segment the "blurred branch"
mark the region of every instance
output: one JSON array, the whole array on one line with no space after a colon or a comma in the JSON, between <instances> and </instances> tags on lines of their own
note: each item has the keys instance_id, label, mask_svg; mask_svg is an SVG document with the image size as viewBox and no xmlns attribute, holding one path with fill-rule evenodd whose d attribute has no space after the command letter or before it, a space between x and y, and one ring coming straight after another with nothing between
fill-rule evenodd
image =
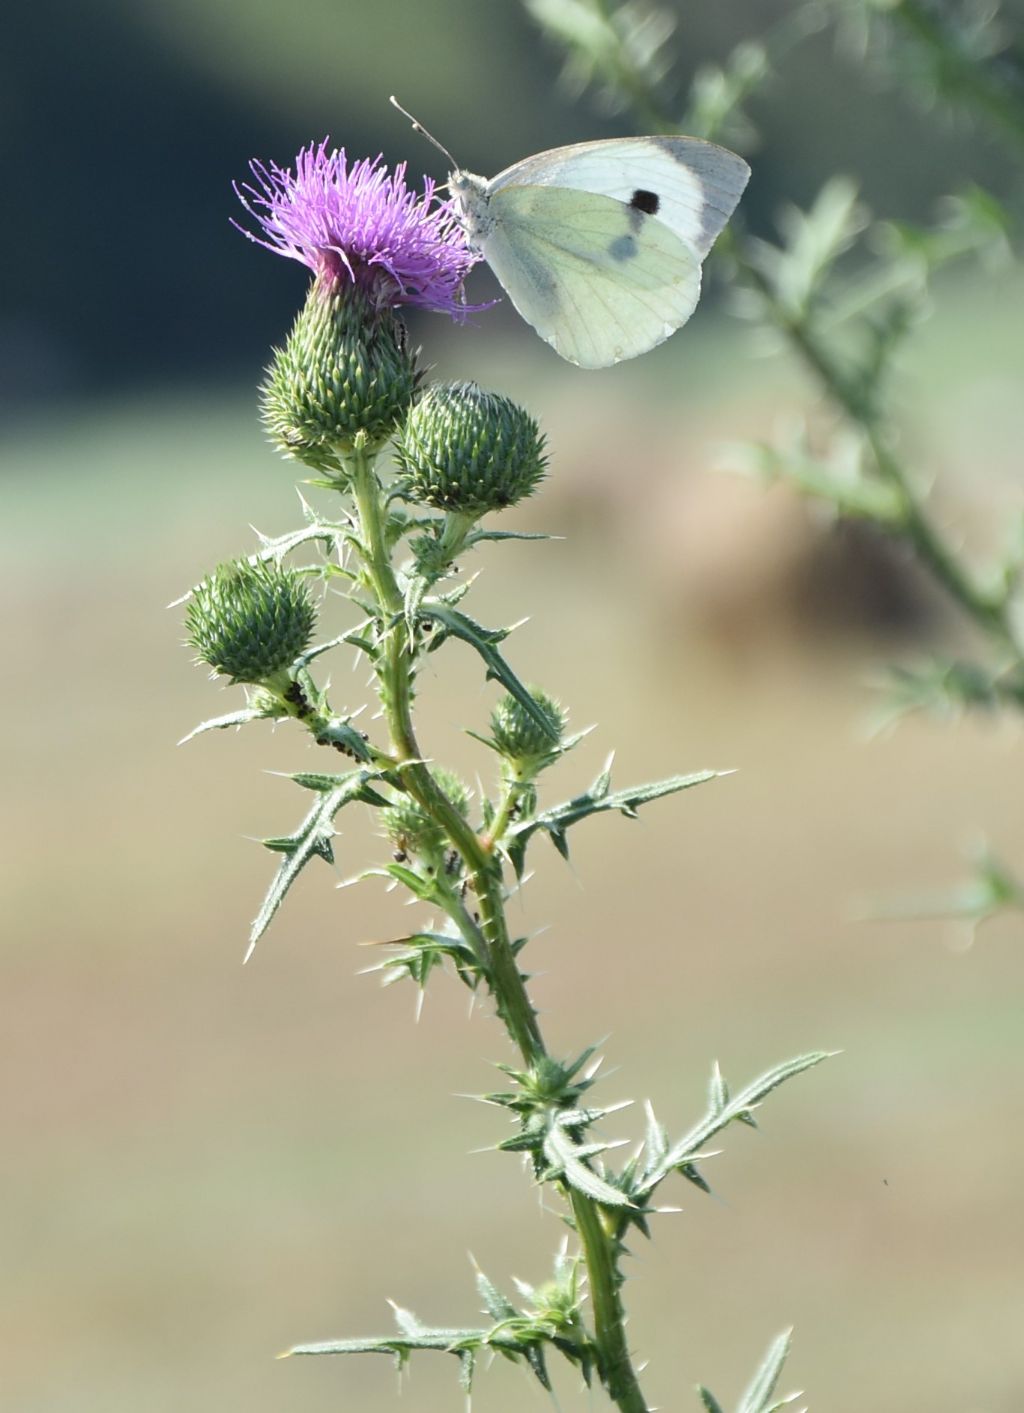
<instances>
[{"instance_id":1,"label":"blurred branch","mask_svg":"<svg viewBox=\"0 0 1024 1413\"><path fill-rule=\"evenodd\" d=\"M994 917L1010 912L1024 912L1024 884L984 845L972 852L970 874L961 884L945 893L927 897L901 899L868 909L865 916L875 921L916 921L940 919L967 923L967 943L973 945L979 928Z\"/></svg>"},{"instance_id":2,"label":"blurred branch","mask_svg":"<svg viewBox=\"0 0 1024 1413\"><path fill-rule=\"evenodd\" d=\"M935 0L814 0L815 7L838 16L848 32L852 32L862 53L871 42L880 68L884 62L897 69L930 107L939 97L966 112L1024 155L1024 44L1000 23L1000 4L979 5Z\"/></svg>"}]
</instances>

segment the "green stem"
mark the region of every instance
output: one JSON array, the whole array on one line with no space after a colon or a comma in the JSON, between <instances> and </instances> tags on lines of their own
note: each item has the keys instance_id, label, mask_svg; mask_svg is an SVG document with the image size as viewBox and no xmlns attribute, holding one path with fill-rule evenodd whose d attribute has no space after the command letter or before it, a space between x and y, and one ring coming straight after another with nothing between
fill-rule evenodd
<instances>
[{"instance_id":1,"label":"green stem","mask_svg":"<svg viewBox=\"0 0 1024 1413\"><path fill-rule=\"evenodd\" d=\"M485 846L490 852L502 840L511 821L520 796L519 781L507 781L504 788L503 798L485 837Z\"/></svg>"},{"instance_id":2,"label":"green stem","mask_svg":"<svg viewBox=\"0 0 1024 1413\"><path fill-rule=\"evenodd\" d=\"M497 1011L528 1067L535 1068L548 1053L511 946L500 861L493 855L488 841L480 837L451 804L422 760L411 717L414 648L405 619L403 598L387 543L381 489L370 456L357 450L350 458L351 483L361 527L363 555L369 582L381 612L381 651L375 664L394 755L404 787L441 827L463 860L479 905L479 923L471 917L460 897L450 889L444 900L445 909L480 958ZM648 1413L626 1343L624 1315L619 1297L618 1243L605 1224L598 1203L573 1190L569 1195L586 1268L594 1313L596 1354L605 1386L622 1413Z\"/></svg>"},{"instance_id":3,"label":"green stem","mask_svg":"<svg viewBox=\"0 0 1024 1413\"><path fill-rule=\"evenodd\" d=\"M504 911L500 868L470 825L453 806L423 762L411 716L413 649L405 619L403 598L387 546L379 485L370 456L357 450L350 459L353 491L361 525L367 569L382 615L383 652L376 663L382 699L404 787L441 827L463 860L479 903L481 932L488 949L486 960L488 980L500 1014L525 1061L532 1065L546 1053L535 1014L513 954Z\"/></svg>"},{"instance_id":4,"label":"green stem","mask_svg":"<svg viewBox=\"0 0 1024 1413\"><path fill-rule=\"evenodd\" d=\"M639 1384L626 1339L624 1313L620 1297L621 1279L617 1264L617 1243L605 1226L599 1206L583 1194L572 1189L570 1199L577 1230L585 1256L601 1376L611 1398L624 1413L648 1413L648 1406Z\"/></svg>"}]
</instances>

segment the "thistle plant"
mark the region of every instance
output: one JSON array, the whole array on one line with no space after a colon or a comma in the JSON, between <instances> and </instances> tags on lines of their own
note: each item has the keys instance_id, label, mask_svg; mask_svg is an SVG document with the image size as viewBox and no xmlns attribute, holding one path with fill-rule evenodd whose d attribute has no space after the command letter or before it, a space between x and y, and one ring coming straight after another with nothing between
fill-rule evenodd
<instances>
[{"instance_id":1,"label":"thistle plant","mask_svg":"<svg viewBox=\"0 0 1024 1413\"><path fill-rule=\"evenodd\" d=\"M609 768L562 800L547 787L577 743L555 685L527 685L503 653L510 628L484 626L467 613L466 556L481 542L538 538L492 523L537 490L549 469L543 434L528 411L470 382L428 385L400 318L405 305L466 317L462 282L476 260L449 205L426 182L420 195L408 188L404 165L389 175L379 162L353 162L324 144L301 151L292 170L253 164L253 181L239 188L254 241L311 268L309 295L282 347L274 352L262 390L263 422L276 449L309 470L327 509L304 504L305 524L214 570L188 597L187 634L199 660L244 691L244 703L196 730L286 722L332 754L290 776L309 804L292 832L262 841L280 862L250 931L249 956L309 863L334 860L335 819L358 804L375 814L382 854L361 876L387 880L418 906L415 927L388 943L382 978L425 988L447 973L486 1002L508 1038L498 1087L480 1096L503 1117L494 1146L523 1159L531 1179L556 1199L570 1233L547 1278L509 1298L495 1281L477 1272L484 1321L467 1329L428 1325L399 1309L397 1331L295 1346L291 1354L389 1353L401 1365L419 1350L454 1355L468 1389L480 1353L493 1352L524 1365L547 1390L550 1361L560 1355L625 1413L648 1410L633 1357L642 1332L625 1330L629 1244L654 1232L662 1186L681 1182L707 1193L708 1145L729 1126L756 1127L756 1111L774 1088L824 1059L819 1051L776 1065L735 1092L714 1066L704 1114L682 1135L671 1137L647 1104L645 1128L630 1156L617 1165L608 1154L619 1142L609 1120L623 1105L597 1096L599 1058L592 1042L565 1056L548 1050L522 962L530 940L510 925L508 905L546 839L567 859L570 831L596 814L635 817L641 806L710 782L721 772L704 769L629 788L613 788ZM494 770L480 797L437 759L416 725L417 683L426 660L443 664L453 640L471 648L495 694L488 721L467 724ZM369 668L377 716L334 711L325 663L340 650ZM776 1338L739 1407L747 1413L782 1407L775 1391L789 1340ZM346 616L341 632L315 640L316 620L340 607ZM706 1410L719 1408L710 1392L699 1390Z\"/></svg>"},{"instance_id":2,"label":"thistle plant","mask_svg":"<svg viewBox=\"0 0 1024 1413\"><path fill-rule=\"evenodd\" d=\"M788 352L807 374L823 403L814 421L783 441L764 441L732 449L731 467L769 482L782 479L841 519L858 521L907 546L973 635L974 656L935 655L891 667L885 675L882 725L920 709L947 717L968 710L1019 712L1024 706L1024 506L996 533L1003 546L995 561L978 569L937 509L932 468L913 465L901 447L900 355L934 304L934 276L951 265L977 264L990 278L1010 269L1019 243L1019 214L977 184L937 194L936 219L926 226L876 217L863 204L855 176L831 176L806 211L789 203L778 217L779 240L754 236L735 219L716 250L732 280L735 310L755 325L767 346ZM672 13L664 6L624 0L524 0L525 9L565 56L565 77L576 91L591 86L605 106L630 115L638 128L671 134L686 132L755 152L760 136L749 106L821 30L832 30L840 54L851 55L875 82L893 86L946 122L965 124L1000 146L1020 179L1024 157L1024 44L1010 14L997 2L979 6L968 0L797 0L764 35L741 42L722 64L704 64L687 85L680 79ZM1020 867L1011 870L984 849L977 851L969 881L925 910L978 923L1006 909L1024 910Z\"/></svg>"}]
</instances>

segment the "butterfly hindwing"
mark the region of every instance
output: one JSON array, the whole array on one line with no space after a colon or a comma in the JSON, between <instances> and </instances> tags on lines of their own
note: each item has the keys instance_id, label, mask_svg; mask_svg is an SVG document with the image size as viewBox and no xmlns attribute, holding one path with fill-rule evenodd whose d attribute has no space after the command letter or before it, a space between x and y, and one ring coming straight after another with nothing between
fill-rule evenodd
<instances>
[{"instance_id":1,"label":"butterfly hindwing","mask_svg":"<svg viewBox=\"0 0 1024 1413\"><path fill-rule=\"evenodd\" d=\"M659 344L691 316L700 294L700 261L691 244L680 239L664 221L615 197L553 182L527 186L518 180L491 186L488 206L494 222L483 243L483 254L519 312L559 354L582 367L597 368L633 357Z\"/></svg>"}]
</instances>

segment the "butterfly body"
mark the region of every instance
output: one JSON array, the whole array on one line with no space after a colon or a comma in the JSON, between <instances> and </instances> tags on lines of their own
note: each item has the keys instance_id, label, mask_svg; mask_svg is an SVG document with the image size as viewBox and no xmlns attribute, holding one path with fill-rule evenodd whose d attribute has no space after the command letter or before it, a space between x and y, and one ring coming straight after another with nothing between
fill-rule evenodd
<instances>
[{"instance_id":1,"label":"butterfly body","mask_svg":"<svg viewBox=\"0 0 1024 1413\"><path fill-rule=\"evenodd\" d=\"M458 169L449 176L449 187L469 243L482 253L519 312L560 355L582 367L601 368L648 351L688 320L700 294L701 263L734 209L750 175L746 162L724 149L698 139L649 137L584 143L548 151L518 162L490 180Z\"/></svg>"}]
</instances>

